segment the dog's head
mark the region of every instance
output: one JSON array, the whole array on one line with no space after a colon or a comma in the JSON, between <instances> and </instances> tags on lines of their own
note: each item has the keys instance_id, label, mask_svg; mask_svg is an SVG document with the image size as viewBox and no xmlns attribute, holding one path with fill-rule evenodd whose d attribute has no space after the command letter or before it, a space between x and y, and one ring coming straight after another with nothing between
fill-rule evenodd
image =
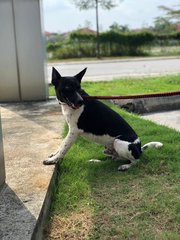
<instances>
[{"instance_id":1,"label":"dog's head","mask_svg":"<svg viewBox=\"0 0 180 240\"><path fill-rule=\"evenodd\" d=\"M58 100L60 104L64 103L74 109L78 109L80 107L84 104L84 101L80 94L81 88L81 80L85 73L87 69L87 68L84 69L80 72L74 76L72 77L66 76L68 77L62 77L58 71L53 67L52 74L52 84L53 84L55 88L56 94Z\"/></svg>"}]
</instances>

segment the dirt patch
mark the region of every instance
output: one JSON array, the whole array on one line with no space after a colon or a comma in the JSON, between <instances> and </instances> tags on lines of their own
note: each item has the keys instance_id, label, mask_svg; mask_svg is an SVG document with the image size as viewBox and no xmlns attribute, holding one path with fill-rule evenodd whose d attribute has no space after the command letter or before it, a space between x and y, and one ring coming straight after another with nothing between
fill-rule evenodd
<instances>
[{"instance_id":1,"label":"dirt patch","mask_svg":"<svg viewBox=\"0 0 180 240\"><path fill-rule=\"evenodd\" d=\"M92 214L89 209L81 209L80 211L76 212L72 212L71 215L66 216L62 216L58 215L53 217L51 220L49 228L46 229L46 240L64 239L65 240L82 240L87 239L87 237L90 231L92 224Z\"/></svg>"}]
</instances>

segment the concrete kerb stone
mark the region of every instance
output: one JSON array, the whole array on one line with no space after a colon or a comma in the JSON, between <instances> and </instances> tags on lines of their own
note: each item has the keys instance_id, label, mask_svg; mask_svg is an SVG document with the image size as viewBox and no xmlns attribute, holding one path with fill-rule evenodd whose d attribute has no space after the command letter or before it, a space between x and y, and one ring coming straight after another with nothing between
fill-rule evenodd
<instances>
[{"instance_id":1,"label":"concrete kerb stone","mask_svg":"<svg viewBox=\"0 0 180 240\"><path fill-rule=\"evenodd\" d=\"M140 114L148 113L153 112L163 111L176 110L180 109L180 97L178 96L169 96L167 97L160 97L148 98L136 99L118 100L112 100L111 102L116 105L127 110L127 111L134 112Z\"/></svg>"},{"instance_id":2,"label":"concrete kerb stone","mask_svg":"<svg viewBox=\"0 0 180 240\"><path fill-rule=\"evenodd\" d=\"M58 170L58 165L56 165L54 171L49 185L47 191L42 207L38 218L32 235L31 240L43 240L44 238L45 225L46 225L48 217L49 217L50 205L52 201L53 194L53 190L55 187L57 180L58 174L59 168Z\"/></svg>"},{"instance_id":3,"label":"concrete kerb stone","mask_svg":"<svg viewBox=\"0 0 180 240\"><path fill-rule=\"evenodd\" d=\"M96 64L103 62L109 62L113 63L120 62L124 62L145 61L159 60L176 59L180 59L180 57L178 56L164 56L166 57L161 56L159 57L131 57L125 58L109 59L105 59L107 58L101 59L82 61L59 61L51 63L49 63L49 66L53 66L60 63L58 62L61 62L61 64L69 64L67 65L76 64L80 65L85 64L97 63Z\"/></svg>"}]
</instances>

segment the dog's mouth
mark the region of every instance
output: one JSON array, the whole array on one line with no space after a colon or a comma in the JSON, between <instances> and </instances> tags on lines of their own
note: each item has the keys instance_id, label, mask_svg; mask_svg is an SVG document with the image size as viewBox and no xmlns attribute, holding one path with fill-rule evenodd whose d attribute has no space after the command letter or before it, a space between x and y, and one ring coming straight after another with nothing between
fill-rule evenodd
<instances>
[{"instance_id":1,"label":"dog's mouth","mask_svg":"<svg viewBox=\"0 0 180 240\"><path fill-rule=\"evenodd\" d=\"M63 102L59 100L58 100L60 105L66 104L70 107L75 110L80 108L83 104L82 102L80 103L75 104L71 102L70 102L68 98L64 97L65 102L64 100Z\"/></svg>"},{"instance_id":2,"label":"dog's mouth","mask_svg":"<svg viewBox=\"0 0 180 240\"><path fill-rule=\"evenodd\" d=\"M73 109L75 109L75 110L80 108L82 105L83 104L79 105L79 104L76 105L72 103L67 105L69 106Z\"/></svg>"}]
</instances>

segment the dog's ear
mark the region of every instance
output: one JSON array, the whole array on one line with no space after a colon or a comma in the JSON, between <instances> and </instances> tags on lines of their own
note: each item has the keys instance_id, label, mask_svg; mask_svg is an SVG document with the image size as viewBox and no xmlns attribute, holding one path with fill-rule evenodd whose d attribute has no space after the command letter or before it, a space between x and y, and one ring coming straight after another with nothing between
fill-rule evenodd
<instances>
[{"instance_id":1,"label":"dog's ear","mask_svg":"<svg viewBox=\"0 0 180 240\"><path fill-rule=\"evenodd\" d=\"M80 72L74 76L77 80L78 79L79 82L81 82L81 80L85 73L87 69L86 67L85 69L84 69Z\"/></svg>"},{"instance_id":2,"label":"dog's ear","mask_svg":"<svg viewBox=\"0 0 180 240\"><path fill-rule=\"evenodd\" d=\"M52 70L52 79L51 83L55 86L57 86L60 78L61 78L61 76L59 72L53 67Z\"/></svg>"}]
</instances>

